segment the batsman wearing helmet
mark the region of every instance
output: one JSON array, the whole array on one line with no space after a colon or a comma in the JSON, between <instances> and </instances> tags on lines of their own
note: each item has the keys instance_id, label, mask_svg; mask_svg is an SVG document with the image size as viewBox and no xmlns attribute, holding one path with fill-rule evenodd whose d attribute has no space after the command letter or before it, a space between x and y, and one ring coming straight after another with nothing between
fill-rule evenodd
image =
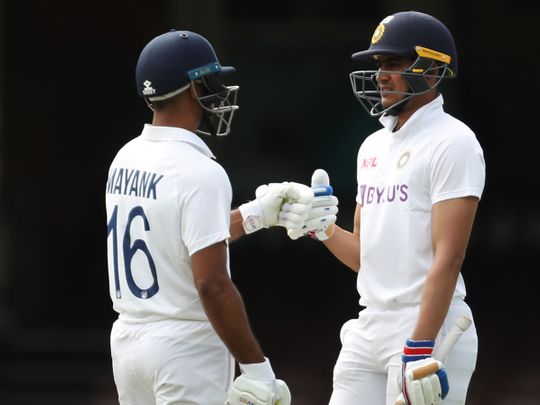
<instances>
[{"instance_id":1,"label":"batsman wearing helmet","mask_svg":"<svg viewBox=\"0 0 540 405\"><path fill-rule=\"evenodd\" d=\"M262 185L256 191L256 198L231 211L232 192L229 178L201 136L226 136L238 107L236 101L238 86L225 86L223 81L235 68L222 66L208 40L196 33L188 31L171 31L155 37L141 51L136 68L136 82L138 93L153 111L152 123L144 126L142 132L119 150L110 166L106 188L107 234L110 295L118 318L113 324L110 338L113 372L120 405L172 404L227 405L289 405L291 398L286 382L276 378L270 363L250 328L242 298L230 278L228 243L244 234L277 225L297 229L307 217L314 193L308 186L287 182ZM235 359L239 364L242 374L234 379Z\"/></svg>"},{"instance_id":2,"label":"batsman wearing helmet","mask_svg":"<svg viewBox=\"0 0 540 405\"><path fill-rule=\"evenodd\" d=\"M456 77L458 68L456 49L452 35L444 24L432 16L417 11L406 11L387 16L375 28L369 48L351 55L354 61L376 63L376 69L355 71L349 74L354 94L370 115L379 119L383 127L366 138L359 150L357 160L357 191L353 230L350 232L332 224L320 239L337 258L358 274L357 281L361 309L358 318L345 322L340 333L342 348L335 365L330 405L349 405L353 404L390 405L397 403L415 405L445 404L456 405L465 403L468 386L475 367L477 352L477 336L474 324L459 339L446 360L433 358L433 353L458 316L463 314L472 319L471 310L465 301L466 290L461 270L477 208L485 183L485 166L482 148L469 127L443 110L443 97L437 86L444 80Z\"/></svg>"}]
</instances>

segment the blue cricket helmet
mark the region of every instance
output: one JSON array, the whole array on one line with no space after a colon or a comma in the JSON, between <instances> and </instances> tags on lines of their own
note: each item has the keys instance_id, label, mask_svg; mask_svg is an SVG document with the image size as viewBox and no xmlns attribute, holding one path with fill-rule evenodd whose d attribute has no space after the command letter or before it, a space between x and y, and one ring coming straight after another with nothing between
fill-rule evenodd
<instances>
[{"instance_id":1,"label":"blue cricket helmet","mask_svg":"<svg viewBox=\"0 0 540 405\"><path fill-rule=\"evenodd\" d=\"M234 67L221 65L212 46L208 40L199 34L188 31L170 31L154 38L144 47L139 57L136 68L136 81L138 94L142 97L153 98L163 96L188 85L192 80L207 74L214 74L227 73L235 71Z\"/></svg>"},{"instance_id":2,"label":"blue cricket helmet","mask_svg":"<svg viewBox=\"0 0 540 405\"><path fill-rule=\"evenodd\" d=\"M446 26L433 16L418 11L404 11L388 16L382 20L375 30L371 40L370 47L366 50L354 53L351 59L356 60L376 59L376 55L388 54L412 57L425 57L448 65L447 77L456 77L458 67L456 46L452 35Z\"/></svg>"},{"instance_id":3,"label":"blue cricket helmet","mask_svg":"<svg viewBox=\"0 0 540 405\"><path fill-rule=\"evenodd\" d=\"M430 90L437 86L441 80L456 77L458 67L456 46L452 35L446 26L433 16L418 11L403 11L385 17L376 28L372 36L369 49L352 54L352 59L358 61L377 61L380 55L392 55L410 58L413 62L408 68L400 73L409 84L409 92L395 92L405 96L401 101L392 106L384 108L381 103L381 97L376 79L378 70L360 70L349 73L354 94L372 117L387 113L393 115L399 114L407 101L412 97ZM429 77L437 79L434 85L427 81Z\"/></svg>"},{"instance_id":4,"label":"blue cricket helmet","mask_svg":"<svg viewBox=\"0 0 540 405\"><path fill-rule=\"evenodd\" d=\"M197 133L207 135L227 135L230 131L230 126L234 112L238 109L236 101L238 86L226 86L222 84L219 75L236 71L234 67L221 65L213 48L209 41L199 34L189 31L180 31L172 30L154 38L144 47L139 56L136 68L136 85L139 96L145 99L152 109L154 102L168 99L177 95L190 87L193 82L201 85L195 88L199 103L205 112Z\"/></svg>"}]
</instances>

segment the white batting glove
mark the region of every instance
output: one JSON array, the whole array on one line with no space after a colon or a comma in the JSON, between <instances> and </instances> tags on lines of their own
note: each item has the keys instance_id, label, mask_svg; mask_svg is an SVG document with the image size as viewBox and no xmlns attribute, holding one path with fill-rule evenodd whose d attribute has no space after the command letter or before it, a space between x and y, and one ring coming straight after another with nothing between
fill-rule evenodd
<instances>
[{"instance_id":1,"label":"white batting glove","mask_svg":"<svg viewBox=\"0 0 540 405\"><path fill-rule=\"evenodd\" d=\"M255 194L256 198L253 200L239 206L240 211L243 219L243 227L246 234L252 233L262 228L267 228L278 224L279 218L279 213L284 202L289 185L288 181L281 183L272 183L259 186L256 190Z\"/></svg>"},{"instance_id":2,"label":"white batting glove","mask_svg":"<svg viewBox=\"0 0 540 405\"><path fill-rule=\"evenodd\" d=\"M402 392L396 400L396 405L440 405L442 401L447 395L449 388L447 375L441 362L431 357L433 349L434 340L423 340L419 341L408 339L404 348L402 371L398 378L398 386Z\"/></svg>"},{"instance_id":3,"label":"white batting glove","mask_svg":"<svg viewBox=\"0 0 540 405\"><path fill-rule=\"evenodd\" d=\"M326 240L332 236L335 228L334 227L337 218L338 208L338 198L332 195L332 189L327 172L322 169L318 169L313 172L311 183L314 196L312 206L304 223L299 229L288 228L288 235L291 239L295 240L303 236L309 235L313 238L321 241Z\"/></svg>"},{"instance_id":4,"label":"white batting glove","mask_svg":"<svg viewBox=\"0 0 540 405\"><path fill-rule=\"evenodd\" d=\"M244 231L248 234L252 233L262 228L279 225L284 226L288 226L294 229L299 227L307 217L307 213L311 207L311 203L313 198L313 193L309 187L298 183L290 182L284 182L280 183L272 183L259 186L256 190L256 199L239 206L243 221ZM287 201L289 202L288 211L282 212L283 204Z\"/></svg>"},{"instance_id":5,"label":"white batting glove","mask_svg":"<svg viewBox=\"0 0 540 405\"><path fill-rule=\"evenodd\" d=\"M300 183L290 182L288 191L286 201L281 208L279 215L279 225L286 227L288 229L300 229L308 218L308 215L311 210L314 197L314 191L309 187Z\"/></svg>"},{"instance_id":6,"label":"white batting glove","mask_svg":"<svg viewBox=\"0 0 540 405\"><path fill-rule=\"evenodd\" d=\"M285 382L276 378L267 358L265 358L265 362L252 364L239 364L242 374L236 378L229 392L225 405L290 405L291 401L291 394L289 389Z\"/></svg>"}]
</instances>

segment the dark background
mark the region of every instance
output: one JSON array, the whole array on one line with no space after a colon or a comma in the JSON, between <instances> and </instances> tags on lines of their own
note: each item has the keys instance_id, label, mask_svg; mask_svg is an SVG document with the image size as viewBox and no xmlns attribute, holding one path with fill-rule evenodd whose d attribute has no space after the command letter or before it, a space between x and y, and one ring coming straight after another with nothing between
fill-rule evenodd
<instances>
[{"instance_id":1,"label":"dark background","mask_svg":"<svg viewBox=\"0 0 540 405\"><path fill-rule=\"evenodd\" d=\"M275 1L263 3L245 0L52 2L33 0L0 2L0 404L115 404L107 334L115 317L108 295L104 190L108 166L118 148L137 135L152 114L135 92L134 70L139 51L153 37L172 28L193 30L211 40L223 64L236 66L240 109L229 138L206 140L232 179L235 206L253 197L255 188L264 182L289 180L308 183L313 169L325 167L340 201L339 225L351 230L355 193L356 152L363 139L380 125L354 100L347 73L358 68L349 58L352 53L367 47L376 24L389 13L410 9L427 12L443 20L454 34L459 49L459 78L444 84L445 109L473 128L484 150L487 167L486 185L462 273L468 286L468 301L475 314L480 342L477 371L471 384L468 405L539 404L540 390L538 365L538 259L540 236L537 121L539 15L520 2L438 1ZM295 405L326 405L330 394L332 370L339 348L339 327L358 312L355 276L318 243L309 239L290 241L281 228L273 228L235 242L230 249L233 277L244 297L254 330L277 372L291 387Z\"/></svg>"}]
</instances>

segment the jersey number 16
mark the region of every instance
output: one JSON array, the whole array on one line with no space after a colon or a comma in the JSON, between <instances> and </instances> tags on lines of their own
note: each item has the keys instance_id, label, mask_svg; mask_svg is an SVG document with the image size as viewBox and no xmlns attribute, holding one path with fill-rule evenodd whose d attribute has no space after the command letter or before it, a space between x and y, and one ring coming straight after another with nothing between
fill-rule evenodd
<instances>
[{"instance_id":1,"label":"jersey number 16","mask_svg":"<svg viewBox=\"0 0 540 405\"><path fill-rule=\"evenodd\" d=\"M134 219L138 217L142 218L144 225L144 230L149 232L150 226L144 210L141 206L136 206L129 212L127 221L123 236L122 246L123 260L126 279L127 284L132 294L137 298L146 299L151 297L157 293L159 288L155 263L149 251L148 247L143 239L135 239L132 244L131 237L131 229ZM112 246L115 292L116 298L121 298L121 293L119 276L118 261L118 206L116 205L107 226L107 239L112 233ZM149 288L142 289L137 285L133 277L131 265L133 258L138 251L146 257L153 281Z\"/></svg>"}]
</instances>

